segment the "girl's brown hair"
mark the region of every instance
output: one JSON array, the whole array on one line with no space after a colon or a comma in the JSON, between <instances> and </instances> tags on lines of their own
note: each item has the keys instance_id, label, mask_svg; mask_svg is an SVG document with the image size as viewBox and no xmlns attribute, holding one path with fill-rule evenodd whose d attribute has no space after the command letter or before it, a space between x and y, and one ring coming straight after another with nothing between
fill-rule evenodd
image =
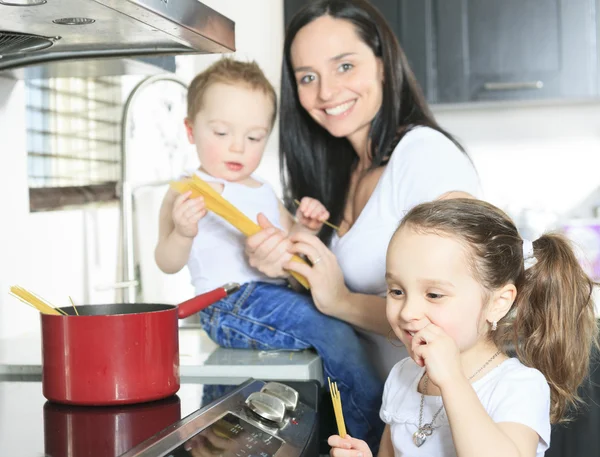
<instances>
[{"instance_id":1,"label":"girl's brown hair","mask_svg":"<svg viewBox=\"0 0 600 457\"><path fill-rule=\"evenodd\" d=\"M503 211L488 203L473 199L448 199L421 204L409 211L398 228L408 227L414 231L457 237L466 247L473 275L481 283L486 295L508 284L514 284L517 290L516 299L507 315L499 321L495 332L490 331L489 336L498 347L505 351L514 348L520 361L526 365L537 369L545 375L551 390L551 421L555 423L562 420L568 407L580 401L576 391L588 374L592 348L598 345L598 330L592 298L593 282L582 269L568 240L558 233L545 234L533 242L534 254L537 263L526 270L524 266L523 241L511 219Z\"/></svg>"}]
</instances>

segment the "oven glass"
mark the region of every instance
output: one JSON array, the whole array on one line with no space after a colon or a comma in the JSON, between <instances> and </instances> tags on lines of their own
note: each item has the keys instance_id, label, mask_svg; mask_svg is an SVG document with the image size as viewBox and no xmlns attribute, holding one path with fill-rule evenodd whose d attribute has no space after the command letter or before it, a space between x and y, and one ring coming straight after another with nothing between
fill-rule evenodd
<instances>
[{"instance_id":1,"label":"oven glass","mask_svg":"<svg viewBox=\"0 0 600 457\"><path fill-rule=\"evenodd\" d=\"M166 457L187 457L212 456L235 457L241 456L246 457L273 457L279 449L283 443L280 439L265 432L232 414L228 413L224 416L203 430L169 453Z\"/></svg>"}]
</instances>

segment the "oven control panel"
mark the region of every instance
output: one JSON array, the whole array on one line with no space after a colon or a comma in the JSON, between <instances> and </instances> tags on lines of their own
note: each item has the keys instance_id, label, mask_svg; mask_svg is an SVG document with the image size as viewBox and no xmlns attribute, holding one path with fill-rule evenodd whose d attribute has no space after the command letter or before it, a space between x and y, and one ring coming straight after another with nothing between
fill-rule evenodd
<instances>
[{"instance_id":1,"label":"oven control panel","mask_svg":"<svg viewBox=\"0 0 600 457\"><path fill-rule=\"evenodd\" d=\"M316 433L317 415L316 410L301 402L297 391L282 383L249 380L227 395L213 403L201 409L127 452L121 457L192 457L208 455L219 455L225 457L302 457L308 441Z\"/></svg>"}]
</instances>

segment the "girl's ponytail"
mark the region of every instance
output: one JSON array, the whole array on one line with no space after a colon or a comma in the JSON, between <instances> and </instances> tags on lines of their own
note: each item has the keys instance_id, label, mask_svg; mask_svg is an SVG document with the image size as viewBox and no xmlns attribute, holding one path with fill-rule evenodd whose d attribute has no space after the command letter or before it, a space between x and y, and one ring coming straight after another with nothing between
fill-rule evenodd
<instances>
[{"instance_id":1,"label":"girl's ponytail","mask_svg":"<svg viewBox=\"0 0 600 457\"><path fill-rule=\"evenodd\" d=\"M577 389L588 373L592 346L597 345L597 326L594 307L592 300L593 283L583 270L578 261L569 242L564 236L553 233L544 235L533 243L533 254L537 262L523 272L521 284L517 284L517 296L514 308L514 317L509 320L512 327L512 339L519 359L525 364L540 370L545 375L551 390L551 422L556 422L563 418L568 406L578 401Z\"/></svg>"}]
</instances>

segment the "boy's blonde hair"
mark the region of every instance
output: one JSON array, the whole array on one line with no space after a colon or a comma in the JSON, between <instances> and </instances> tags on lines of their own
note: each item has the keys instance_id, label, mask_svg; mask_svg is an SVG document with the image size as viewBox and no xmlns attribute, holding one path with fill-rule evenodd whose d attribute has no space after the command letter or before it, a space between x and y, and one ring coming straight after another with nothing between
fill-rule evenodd
<instances>
[{"instance_id":1,"label":"boy's blonde hair","mask_svg":"<svg viewBox=\"0 0 600 457\"><path fill-rule=\"evenodd\" d=\"M211 65L205 70L197 75L192 81L189 86L187 96L187 115L191 122L202 108L204 94L212 84L221 83L235 85L245 85L251 89L261 91L267 95L272 102L273 112L270 126L272 129L277 113L277 99L275 90L258 65L255 61L249 62L243 62L228 58L222 58Z\"/></svg>"}]
</instances>

